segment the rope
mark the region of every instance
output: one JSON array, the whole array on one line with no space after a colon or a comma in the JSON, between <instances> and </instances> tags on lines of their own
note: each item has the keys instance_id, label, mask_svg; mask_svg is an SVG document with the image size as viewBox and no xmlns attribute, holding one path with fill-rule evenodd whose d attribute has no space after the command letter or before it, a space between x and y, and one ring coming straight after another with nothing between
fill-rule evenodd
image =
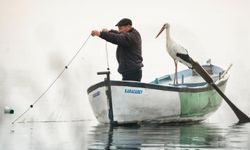
<instances>
[{"instance_id":1,"label":"rope","mask_svg":"<svg viewBox=\"0 0 250 150\"><path fill-rule=\"evenodd\" d=\"M24 115L32 108L33 108L36 103L43 97L56 82L62 75L65 71L67 68L68 70L68 68L79 53L82 49L83 47L86 43L90 37L90 34L88 37L78 50L75 55L71 58L69 62L59 74L56 78L48 87L33 103L19 116L11 123L13 124L18 120Z\"/></svg>"},{"instance_id":2,"label":"rope","mask_svg":"<svg viewBox=\"0 0 250 150\"><path fill-rule=\"evenodd\" d=\"M108 54L107 41L105 43L106 56L107 64L107 70L110 70L109 65L109 59Z\"/></svg>"}]
</instances>

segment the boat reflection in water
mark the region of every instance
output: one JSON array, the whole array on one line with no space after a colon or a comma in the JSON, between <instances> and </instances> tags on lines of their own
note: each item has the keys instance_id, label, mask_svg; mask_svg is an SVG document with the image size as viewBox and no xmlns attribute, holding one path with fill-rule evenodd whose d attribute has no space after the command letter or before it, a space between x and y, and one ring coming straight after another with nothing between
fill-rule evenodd
<instances>
[{"instance_id":1,"label":"boat reflection in water","mask_svg":"<svg viewBox=\"0 0 250 150\"><path fill-rule=\"evenodd\" d=\"M245 132L246 128L241 126L231 127L226 126L220 127L217 124L199 123L197 124L171 124L173 125L165 124L149 124L141 125L121 126L113 127L105 124L94 126L92 130L89 135L88 148L91 149L167 149L182 148L186 149L191 148L207 148L226 149L231 148L236 149L241 148L245 148L247 140L243 140L246 135Z\"/></svg>"}]
</instances>

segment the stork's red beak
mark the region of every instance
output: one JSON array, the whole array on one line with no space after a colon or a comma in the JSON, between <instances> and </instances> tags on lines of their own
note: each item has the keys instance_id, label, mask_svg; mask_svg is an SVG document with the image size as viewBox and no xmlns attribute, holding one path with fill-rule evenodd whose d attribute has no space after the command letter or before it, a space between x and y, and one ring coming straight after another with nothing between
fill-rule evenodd
<instances>
[{"instance_id":1,"label":"stork's red beak","mask_svg":"<svg viewBox=\"0 0 250 150\"><path fill-rule=\"evenodd\" d=\"M165 26L163 26L157 35L156 38L160 35L165 28L163 27Z\"/></svg>"}]
</instances>

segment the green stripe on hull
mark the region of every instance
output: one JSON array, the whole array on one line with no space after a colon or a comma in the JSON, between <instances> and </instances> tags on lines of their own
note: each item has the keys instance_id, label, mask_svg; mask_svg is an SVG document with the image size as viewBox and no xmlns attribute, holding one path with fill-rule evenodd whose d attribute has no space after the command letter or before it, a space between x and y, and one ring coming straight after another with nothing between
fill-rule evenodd
<instances>
[{"instance_id":1,"label":"green stripe on hull","mask_svg":"<svg viewBox=\"0 0 250 150\"><path fill-rule=\"evenodd\" d=\"M214 90L210 90L208 91L195 93L183 92L180 93L181 109L181 117L201 117L211 112L214 112L220 105L222 101L222 97ZM224 85L219 88L224 92L225 90L226 84L224 84Z\"/></svg>"}]
</instances>

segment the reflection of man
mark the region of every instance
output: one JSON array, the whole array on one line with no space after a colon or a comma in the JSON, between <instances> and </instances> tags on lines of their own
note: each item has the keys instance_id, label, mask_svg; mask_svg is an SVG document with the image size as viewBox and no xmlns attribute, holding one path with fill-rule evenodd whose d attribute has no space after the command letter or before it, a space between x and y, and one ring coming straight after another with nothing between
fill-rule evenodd
<instances>
[{"instance_id":1,"label":"reflection of man","mask_svg":"<svg viewBox=\"0 0 250 150\"><path fill-rule=\"evenodd\" d=\"M116 30L112 30L102 29L102 31L93 30L91 33L92 36L98 36L103 39L107 40L107 41L117 45L116 57L119 65L118 70L119 73L122 74L122 80L126 80L141 81L142 76L142 72L141 68L143 67L142 61L143 61L141 49L141 37L138 31L132 27L132 22L129 18L124 18L117 23L116 26L118 26L118 31Z\"/></svg>"}]
</instances>

